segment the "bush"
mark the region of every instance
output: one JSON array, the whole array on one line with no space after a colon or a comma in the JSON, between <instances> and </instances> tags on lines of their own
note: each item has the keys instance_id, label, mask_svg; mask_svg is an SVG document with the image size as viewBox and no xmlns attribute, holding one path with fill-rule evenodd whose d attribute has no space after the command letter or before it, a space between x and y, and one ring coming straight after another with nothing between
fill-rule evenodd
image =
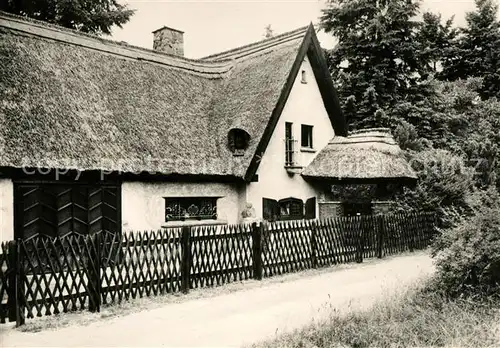
<instances>
[{"instance_id":1,"label":"bush","mask_svg":"<svg viewBox=\"0 0 500 348\"><path fill-rule=\"evenodd\" d=\"M439 288L448 296L453 297L464 296L483 297L493 295L500 290L500 205L498 201L498 193L492 191L487 193L478 193L472 196L470 205L475 209L475 213L470 217L462 217L449 229L443 230L433 246L433 252L436 259L437 275L436 281ZM479 201L478 197L485 197ZM482 201L483 205L478 209Z\"/></svg>"},{"instance_id":2,"label":"bush","mask_svg":"<svg viewBox=\"0 0 500 348\"><path fill-rule=\"evenodd\" d=\"M436 213L439 227L444 227L449 225L445 218L446 211L451 209L459 212L464 213L470 210L467 199L474 191L474 169L466 166L463 157L454 154L446 150L429 149L419 152L407 152L407 158L418 175L418 181L415 187L405 187L403 192L396 195L394 208L399 211L406 211L411 210Z\"/></svg>"}]
</instances>

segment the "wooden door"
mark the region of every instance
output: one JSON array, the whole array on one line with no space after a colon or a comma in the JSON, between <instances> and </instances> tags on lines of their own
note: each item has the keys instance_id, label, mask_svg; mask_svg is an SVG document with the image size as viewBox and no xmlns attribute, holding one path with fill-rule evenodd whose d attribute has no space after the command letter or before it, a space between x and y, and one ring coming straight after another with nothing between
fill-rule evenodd
<instances>
[{"instance_id":1,"label":"wooden door","mask_svg":"<svg viewBox=\"0 0 500 348\"><path fill-rule=\"evenodd\" d=\"M112 233L121 232L120 185L49 182L23 182L14 184L14 201L15 207L14 211L15 237L19 238L28 239L40 234L53 237L77 233L82 235L104 231Z\"/></svg>"}]
</instances>

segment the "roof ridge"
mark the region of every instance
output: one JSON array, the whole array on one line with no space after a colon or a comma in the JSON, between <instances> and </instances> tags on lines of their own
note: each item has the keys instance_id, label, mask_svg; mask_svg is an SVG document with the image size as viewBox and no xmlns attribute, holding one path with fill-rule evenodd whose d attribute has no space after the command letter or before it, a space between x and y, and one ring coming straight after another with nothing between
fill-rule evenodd
<instances>
[{"instance_id":1,"label":"roof ridge","mask_svg":"<svg viewBox=\"0 0 500 348\"><path fill-rule=\"evenodd\" d=\"M377 128L369 128L354 130L350 132L351 135L366 134L364 133L374 132L378 132L382 133L391 134L391 129L386 127L379 127Z\"/></svg>"},{"instance_id":2,"label":"roof ridge","mask_svg":"<svg viewBox=\"0 0 500 348\"><path fill-rule=\"evenodd\" d=\"M4 18L7 20L11 20L23 22L28 25L39 26L51 31L58 31L63 33L87 38L102 42L101 43L115 45L127 49L127 48L131 49L144 51L148 53L153 53L162 56L173 58L177 60L182 60L187 62L211 64L216 62L207 61L202 59L187 58L187 57L175 55L143 47L130 44L124 41L119 41L99 36L95 34L82 32L77 30L65 27L55 24L31 18L0 11L0 19Z\"/></svg>"},{"instance_id":3,"label":"roof ridge","mask_svg":"<svg viewBox=\"0 0 500 348\"><path fill-rule=\"evenodd\" d=\"M278 45L282 43L290 41L296 39L300 34L305 33L312 24L307 25L278 35L255 42L250 43L245 45L200 58L201 59L207 61L220 61L230 59L235 59L235 55L239 53L248 53L245 56L258 51ZM248 51L252 51L249 54Z\"/></svg>"},{"instance_id":4,"label":"roof ridge","mask_svg":"<svg viewBox=\"0 0 500 348\"><path fill-rule=\"evenodd\" d=\"M0 27L19 32L22 35L29 35L46 39L63 42L67 44L84 47L90 49L135 60L153 62L161 65L179 69L213 77L223 75L233 68L231 61L213 61L196 60L168 54L161 52L118 42L113 40L106 39L93 35L79 32L75 30L62 27L36 20L28 19L20 16L8 14L0 11Z\"/></svg>"}]
</instances>

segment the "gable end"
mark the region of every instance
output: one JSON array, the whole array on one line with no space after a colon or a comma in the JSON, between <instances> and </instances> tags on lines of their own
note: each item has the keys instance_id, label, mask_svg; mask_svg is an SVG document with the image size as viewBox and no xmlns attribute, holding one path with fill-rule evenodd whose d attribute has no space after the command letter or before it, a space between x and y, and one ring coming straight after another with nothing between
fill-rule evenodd
<instances>
[{"instance_id":1,"label":"gable end","mask_svg":"<svg viewBox=\"0 0 500 348\"><path fill-rule=\"evenodd\" d=\"M255 175L259 166L261 158L267 147L292 89L303 60L307 56L308 57L316 79L324 105L336 134L343 136L347 136L347 129L346 122L341 109L340 102L331 79L325 58L315 33L314 26L311 24L308 29L299 50L296 58L293 64L289 75L263 134L258 145L255 153L245 175L245 179L248 183Z\"/></svg>"}]
</instances>

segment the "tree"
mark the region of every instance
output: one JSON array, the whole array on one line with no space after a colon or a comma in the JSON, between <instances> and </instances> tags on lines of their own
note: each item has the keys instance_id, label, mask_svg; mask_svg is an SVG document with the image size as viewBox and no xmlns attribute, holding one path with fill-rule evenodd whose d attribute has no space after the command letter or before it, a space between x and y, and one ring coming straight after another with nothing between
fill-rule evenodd
<instances>
[{"instance_id":1,"label":"tree","mask_svg":"<svg viewBox=\"0 0 500 348\"><path fill-rule=\"evenodd\" d=\"M88 33L93 33L99 35L105 34L107 35L111 34L111 29L114 24L120 27L128 21L135 11L130 9L125 5L119 4L117 0L5 0L0 3L0 10L22 16L44 21Z\"/></svg>"},{"instance_id":2,"label":"tree","mask_svg":"<svg viewBox=\"0 0 500 348\"><path fill-rule=\"evenodd\" d=\"M267 39L270 38L274 36L274 31L271 26L271 24L267 25L264 29L265 29L264 37Z\"/></svg>"},{"instance_id":3,"label":"tree","mask_svg":"<svg viewBox=\"0 0 500 348\"><path fill-rule=\"evenodd\" d=\"M325 32L333 34L338 40L338 44L330 53L329 61L332 76L339 92L350 128L381 127L393 125L391 109L400 102L416 102L423 99L432 92L424 81L431 71L429 61L422 60L426 57L420 54L421 48L418 38L420 23L414 19L418 12L419 0L348 0L332 0L321 16L321 25Z\"/></svg>"},{"instance_id":4,"label":"tree","mask_svg":"<svg viewBox=\"0 0 500 348\"><path fill-rule=\"evenodd\" d=\"M429 133L433 135L428 138L435 148L446 149L463 155L471 166L475 167L476 177L476 186L485 187L496 184L500 186L500 181L496 180L500 177L500 134L498 130L500 126L500 103L494 98L485 100L481 100L478 92L483 84L481 78L471 78L452 82L442 82L437 85L437 97L432 103L433 115L429 115L434 119L434 129L440 129L440 133Z\"/></svg>"},{"instance_id":5,"label":"tree","mask_svg":"<svg viewBox=\"0 0 500 348\"><path fill-rule=\"evenodd\" d=\"M443 70L440 74L440 78L448 80L464 79L470 77L485 77L481 92L483 98L494 96L500 96L500 23L497 19L498 6L494 0L475 0L476 10L466 14L466 20L467 24L465 28L461 28L460 34L453 44L452 49L443 57Z\"/></svg>"},{"instance_id":6,"label":"tree","mask_svg":"<svg viewBox=\"0 0 500 348\"><path fill-rule=\"evenodd\" d=\"M399 103L392 112L395 119L399 119L394 132L395 137L403 148L418 150L430 148L447 150L464 157L468 166L475 168L475 186L483 188L496 184L500 189L500 144L500 102L493 98L481 100L478 93L483 83L481 78L471 78L466 80L459 80L451 82L437 81L433 84L435 95L418 103Z\"/></svg>"},{"instance_id":7,"label":"tree","mask_svg":"<svg viewBox=\"0 0 500 348\"><path fill-rule=\"evenodd\" d=\"M422 56L423 60L428 62L433 73L435 74L438 70L438 65L447 52L453 48L452 44L457 36L458 30L453 27L453 16L442 25L442 18L440 14L434 14L430 12L425 12L423 15L423 20L419 31L417 37L422 46L420 53Z\"/></svg>"}]
</instances>

